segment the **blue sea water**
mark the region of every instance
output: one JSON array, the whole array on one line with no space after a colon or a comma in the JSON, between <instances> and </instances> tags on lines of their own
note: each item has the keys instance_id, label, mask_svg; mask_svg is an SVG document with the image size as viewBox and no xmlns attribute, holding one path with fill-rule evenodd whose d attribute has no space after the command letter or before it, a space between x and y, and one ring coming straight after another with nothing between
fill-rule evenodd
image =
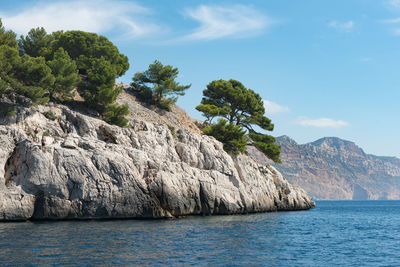
<instances>
[{"instance_id":1,"label":"blue sea water","mask_svg":"<svg viewBox=\"0 0 400 267\"><path fill-rule=\"evenodd\" d=\"M266 265L279 266L400 266L400 201L318 201L316 209L306 211L270 213L230 216L189 217L176 220L146 220L83 221L39 222L13 223L0 223L0 264L13 266L18 265L106 265L112 264L129 265L191 265L202 266L206 265L235 266L243 265L258 266Z\"/></svg>"}]
</instances>

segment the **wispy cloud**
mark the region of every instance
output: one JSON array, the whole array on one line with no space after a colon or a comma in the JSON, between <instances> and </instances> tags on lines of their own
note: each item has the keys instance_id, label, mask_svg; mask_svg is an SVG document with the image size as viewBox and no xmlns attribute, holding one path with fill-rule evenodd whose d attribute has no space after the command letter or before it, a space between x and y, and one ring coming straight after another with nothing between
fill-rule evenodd
<instances>
[{"instance_id":1,"label":"wispy cloud","mask_svg":"<svg viewBox=\"0 0 400 267\"><path fill-rule=\"evenodd\" d=\"M328 118L311 119L306 117L301 117L297 119L296 124L298 124L302 126L308 126L322 128L339 128L347 126L349 126L349 123L345 121L341 120L336 120Z\"/></svg>"},{"instance_id":2,"label":"wispy cloud","mask_svg":"<svg viewBox=\"0 0 400 267\"><path fill-rule=\"evenodd\" d=\"M372 58L370 57L364 57L359 60L362 62L368 62L372 61Z\"/></svg>"},{"instance_id":3,"label":"wispy cloud","mask_svg":"<svg viewBox=\"0 0 400 267\"><path fill-rule=\"evenodd\" d=\"M280 105L271 101L267 100L263 100L264 102L264 107L267 115L268 114L274 114L285 113L290 112L290 111L289 107Z\"/></svg>"},{"instance_id":4,"label":"wispy cloud","mask_svg":"<svg viewBox=\"0 0 400 267\"><path fill-rule=\"evenodd\" d=\"M94 0L86 1L82 0L76 1L52 2L41 2L17 13L12 15L0 12L0 15L3 19L3 23L9 28L20 34L25 34L32 28L39 27L43 27L49 32L60 30L82 30L91 32L104 33L115 31L127 38L138 38L155 32L159 30L159 26L146 20L146 15L150 14L151 10L135 3L118 1Z\"/></svg>"},{"instance_id":5,"label":"wispy cloud","mask_svg":"<svg viewBox=\"0 0 400 267\"><path fill-rule=\"evenodd\" d=\"M379 21L382 23L393 25L394 29L393 27L392 32L395 35L400 35L400 17L397 18L387 19Z\"/></svg>"},{"instance_id":6,"label":"wispy cloud","mask_svg":"<svg viewBox=\"0 0 400 267\"><path fill-rule=\"evenodd\" d=\"M400 0L387 0L386 2L389 7L400 8Z\"/></svg>"},{"instance_id":7,"label":"wispy cloud","mask_svg":"<svg viewBox=\"0 0 400 267\"><path fill-rule=\"evenodd\" d=\"M345 22L333 21L329 22L328 26L335 29L336 30L342 32L352 32L354 28L355 24L352 20Z\"/></svg>"},{"instance_id":8,"label":"wispy cloud","mask_svg":"<svg viewBox=\"0 0 400 267\"><path fill-rule=\"evenodd\" d=\"M392 18L394 19L388 19L380 21L383 23L393 24L397 24L400 23L400 18Z\"/></svg>"},{"instance_id":9,"label":"wispy cloud","mask_svg":"<svg viewBox=\"0 0 400 267\"><path fill-rule=\"evenodd\" d=\"M194 40L211 40L228 37L233 38L241 38L253 36L261 33L276 22L261 13L254 8L245 5L223 6L212 6L202 5L194 9L186 9L186 15L200 23L200 26L192 33L186 36L185 39Z\"/></svg>"}]
</instances>

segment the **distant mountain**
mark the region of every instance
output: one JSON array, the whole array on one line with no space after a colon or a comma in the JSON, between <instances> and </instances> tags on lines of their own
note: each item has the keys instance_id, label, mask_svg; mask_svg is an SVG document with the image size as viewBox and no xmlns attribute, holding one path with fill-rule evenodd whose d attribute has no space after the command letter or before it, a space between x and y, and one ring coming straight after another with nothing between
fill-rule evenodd
<instances>
[{"instance_id":1,"label":"distant mountain","mask_svg":"<svg viewBox=\"0 0 400 267\"><path fill-rule=\"evenodd\" d=\"M277 138L276 143L281 146L281 154L282 164L273 164L291 183L299 185L307 191L314 199L337 200L341 199L345 200L354 199L352 200L400 199L400 159L393 157L383 157L367 154L353 142L344 140L334 137L326 137L310 143L304 144L297 144L294 140L287 136L282 136ZM249 154L256 158L260 163L272 163L264 156L254 148L249 148Z\"/></svg>"}]
</instances>

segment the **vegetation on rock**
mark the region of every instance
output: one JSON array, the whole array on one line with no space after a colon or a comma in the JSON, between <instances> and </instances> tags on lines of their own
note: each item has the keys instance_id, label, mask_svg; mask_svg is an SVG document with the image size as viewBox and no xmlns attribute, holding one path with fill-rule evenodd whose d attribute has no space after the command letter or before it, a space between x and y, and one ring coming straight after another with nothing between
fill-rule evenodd
<instances>
[{"instance_id":1,"label":"vegetation on rock","mask_svg":"<svg viewBox=\"0 0 400 267\"><path fill-rule=\"evenodd\" d=\"M115 86L115 79L124 74L129 67L128 58L119 52L117 47L105 37L92 33L80 31L70 31L64 32L60 31L49 34L42 28L31 29L27 35L22 37L17 41L16 34L11 31L6 31L0 20L0 93L12 90L21 95L28 97L36 104L43 104L51 100L65 101L72 99L73 91L77 86L79 92L83 97L88 106L96 110L102 117L107 122L121 126L126 126L128 122L124 116L129 114L128 106L119 106L116 102L118 95L122 92L122 88Z\"/></svg>"},{"instance_id":2,"label":"vegetation on rock","mask_svg":"<svg viewBox=\"0 0 400 267\"><path fill-rule=\"evenodd\" d=\"M127 105L120 105L115 102L124 88L115 85L115 80L126 72L129 67L128 58L119 52L118 48L110 41L106 37L82 31L57 31L49 35L44 28L31 29L26 36L22 36L17 41L16 34L11 31L6 31L0 20L0 94L12 89L15 93L28 97L36 104L43 104L49 101L62 101L71 100L74 95L75 87L84 99L86 105L96 111L106 122L124 127L128 125L128 120L124 117L130 112ZM272 136L258 132L255 129L272 131L274 126L268 118L264 116L265 111L263 101L259 95L239 82L232 79L228 81L222 80L212 81L203 92L204 96L200 104L196 107L205 117L207 126L203 129L204 133L213 136L224 143L225 150L236 154L246 152L246 145L250 142L275 162L280 162L280 147L274 144L275 140ZM176 81L179 73L178 69L155 60L144 72L137 72L132 79L132 85L137 89L142 100L166 110L171 111L171 106L191 85L182 85ZM217 117L219 122L212 123Z\"/></svg>"},{"instance_id":3,"label":"vegetation on rock","mask_svg":"<svg viewBox=\"0 0 400 267\"><path fill-rule=\"evenodd\" d=\"M257 132L256 129L260 128L268 131L272 131L274 127L270 119L264 116L265 110L263 101L259 94L250 89L247 89L243 84L238 81L232 79L228 81L222 80L211 81L203 92L203 97L200 105L196 107L207 119L208 126L205 127L204 133L213 136L218 140L224 143L224 148L228 151L236 153L241 153L245 152L248 141L275 162L280 162L280 147L274 144L275 140L273 136ZM213 124L212 119L219 117L218 123Z\"/></svg>"},{"instance_id":4,"label":"vegetation on rock","mask_svg":"<svg viewBox=\"0 0 400 267\"><path fill-rule=\"evenodd\" d=\"M186 90L191 87L191 84L187 85L181 85L175 81L179 73L178 69L174 68L170 65L164 65L160 62L156 60L154 63L150 64L148 69L143 72L138 72L134 75L132 84L131 85L140 90L140 95L142 99L163 109L170 111L171 109L171 105L177 101L178 96L183 96Z\"/></svg>"}]
</instances>

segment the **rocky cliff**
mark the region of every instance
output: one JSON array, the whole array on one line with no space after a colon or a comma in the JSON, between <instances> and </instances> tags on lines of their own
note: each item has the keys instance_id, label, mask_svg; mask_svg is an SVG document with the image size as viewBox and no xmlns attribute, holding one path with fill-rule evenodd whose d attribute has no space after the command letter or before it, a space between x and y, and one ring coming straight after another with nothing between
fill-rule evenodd
<instances>
[{"instance_id":1,"label":"rocky cliff","mask_svg":"<svg viewBox=\"0 0 400 267\"><path fill-rule=\"evenodd\" d=\"M160 218L190 215L232 214L286 210L299 210L313 208L314 204L305 191L288 183L284 177L272 166L261 166L246 155L230 156L223 149L221 144L213 138L199 134L194 124L188 121L183 111L174 106L174 112L161 114L142 106L128 94L124 93L118 101L129 104L131 113L129 129L109 125L101 120L72 110L66 106L51 104L44 106L15 105L16 115L12 117L0 116L0 220L115 218ZM35 129L39 129L39 135L47 134L45 147L28 136Z\"/></svg>"},{"instance_id":2,"label":"rocky cliff","mask_svg":"<svg viewBox=\"0 0 400 267\"><path fill-rule=\"evenodd\" d=\"M286 136L277 137L277 144L282 146L281 152L282 164L274 166L292 183L299 185L307 191L313 197L317 199L336 200L364 200L387 199L400 199L400 159L392 157L382 157L366 154L362 149L352 142L333 137L323 138L311 143L303 144L298 144L292 139ZM254 154L259 161L264 163L269 162L255 151Z\"/></svg>"}]
</instances>

